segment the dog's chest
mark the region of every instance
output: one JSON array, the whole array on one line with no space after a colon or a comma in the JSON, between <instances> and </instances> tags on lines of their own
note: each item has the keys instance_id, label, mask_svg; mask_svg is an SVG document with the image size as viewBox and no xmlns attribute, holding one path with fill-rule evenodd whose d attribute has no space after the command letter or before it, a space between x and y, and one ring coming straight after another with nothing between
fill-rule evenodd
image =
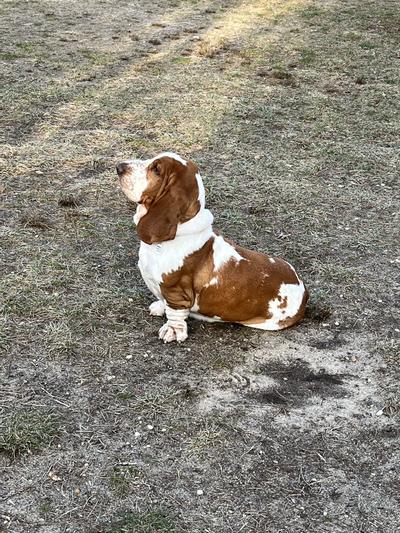
<instances>
[{"instance_id":1,"label":"dog's chest","mask_svg":"<svg viewBox=\"0 0 400 533\"><path fill-rule=\"evenodd\" d=\"M164 275L177 271L183 266L186 258L195 251L202 247L211 234L211 228L208 229L196 235L192 235L176 237L174 240L157 243L151 245L141 242L139 250L139 261L138 265L143 278L146 284L154 295L162 299L160 288Z\"/></svg>"},{"instance_id":2,"label":"dog's chest","mask_svg":"<svg viewBox=\"0 0 400 533\"><path fill-rule=\"evenodd\" d=\"M182 267L186 254L183 246L178 247L174 241L166 242L149 245L141 241L139 252L139 261L138 265L143 278L146 284L153 294L162 299L160 288L163 279L163 275L177 270Z\"/></svg>"}]
</instances>

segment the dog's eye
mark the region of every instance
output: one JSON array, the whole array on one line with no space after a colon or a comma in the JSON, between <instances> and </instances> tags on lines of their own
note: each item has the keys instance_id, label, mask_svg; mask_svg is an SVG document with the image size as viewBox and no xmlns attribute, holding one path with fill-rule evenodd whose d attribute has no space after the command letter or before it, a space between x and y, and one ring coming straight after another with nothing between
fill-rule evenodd
<instances>
[{"instance_id":1,"label":"dog's eye","mask_svg":"<svg viewBox=\"0 0 400 533\"><path fill-rule=\"evenodd\" d=\"M154 165L153 169L154 173L158 176L160 176L161 172L161 165L157 163L157 164Z\"/></svg>"}]
</instances>

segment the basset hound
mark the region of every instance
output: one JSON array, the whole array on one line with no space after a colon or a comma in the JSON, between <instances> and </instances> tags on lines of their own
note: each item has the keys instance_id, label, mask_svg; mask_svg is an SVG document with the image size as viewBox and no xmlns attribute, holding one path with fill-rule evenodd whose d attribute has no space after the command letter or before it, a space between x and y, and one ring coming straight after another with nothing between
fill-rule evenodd
<instances>
[{"instance_id":1,"label":"basset hound","mask_svg":"<svg viewBox=\"0 0 400 533\"><path fill-rule=\"evenodd\" d=\"M186 320L188 316L207 321L233 322L264 330L278 330L292 326L303 318L308 297L308 292L292 266L284 260L240 247L213 231L213 215L205 206L205 193L201 177L196 165L171 152L164 152L151 159L143 160L134 159L121 162L116 166L121 188L128 199L138 204L134 218L140 240L139 259L138 266L147 286L157 299L149 308L150 314L158 316L166 315L167 321L159 331L159 336L164 342L183 341L188 337Z\"/></svg>"}]
</instances>

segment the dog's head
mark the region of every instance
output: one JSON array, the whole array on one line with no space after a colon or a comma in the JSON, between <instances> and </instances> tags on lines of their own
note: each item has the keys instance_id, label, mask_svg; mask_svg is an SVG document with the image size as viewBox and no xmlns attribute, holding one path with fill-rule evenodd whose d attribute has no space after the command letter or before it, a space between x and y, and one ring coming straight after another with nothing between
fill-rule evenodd
<instances>
[{"instance_id":1,"label":"dog's head","mask_svg":"<svg viewBox=\"0 0 400 533\"><path fill-rule=\"evenodd\" d=\"M186 222L195 216L199 210L202 202L200 198L203 194L200 188L201 179L199 175L197 166L191 161L186 161L174 153L165 152L149 160L129 160L121 162L116 166L117 172L122 190L131 201L141 204L143 215L140 219L137 226L140 239L149 244L170 240L176 236L177 224Z\"/></svg>"}]
</instances>

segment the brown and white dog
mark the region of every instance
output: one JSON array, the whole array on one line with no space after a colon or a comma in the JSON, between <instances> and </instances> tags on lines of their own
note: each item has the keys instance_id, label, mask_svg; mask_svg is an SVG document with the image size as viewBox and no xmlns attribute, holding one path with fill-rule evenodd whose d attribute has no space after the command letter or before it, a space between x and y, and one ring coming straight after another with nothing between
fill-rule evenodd
<instances>
[{"instance_id":1,"label":"brown and white dog","mask_svg":"<svg viewBox=\"0 0 400 533\"><path fill-rule=\"evenodd\" d=\"M151 315L162 316L165 312L167 320L158 333L163 342L183 341L188 337L186 320L189 315L200 320L233 322L264 330L279 330L296 324L304 316L308 293L292 266L280 258L272 257L240 247L213 231L213 216L205 206L205 193L201 177L195 164L173 153L165 152L152 159L144 160L128 160L117 164L117 172L122 190L131 201L138 203L134 219L141 242L139 253L139 269L147 286L158 299L148 307Z\"/></svg>"}]
</instances>

